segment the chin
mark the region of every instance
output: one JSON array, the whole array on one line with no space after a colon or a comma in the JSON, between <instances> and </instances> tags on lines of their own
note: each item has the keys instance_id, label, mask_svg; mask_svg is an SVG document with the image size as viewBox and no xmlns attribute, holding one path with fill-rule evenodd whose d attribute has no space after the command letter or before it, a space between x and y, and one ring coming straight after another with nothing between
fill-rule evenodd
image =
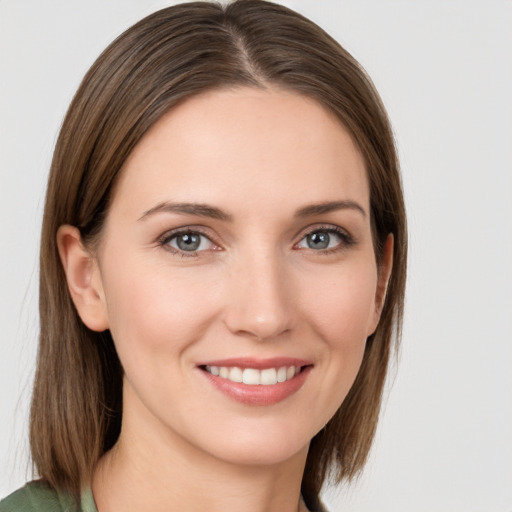
<instances>
[{"instance_id":1,"label":"chin","mask_svg":"<svg viewBox=\"0 0 512 512\"><path fill-rule=\"evenodd\" d=\"M218 435L215 444L209 447L210 454L219 459L238 465L255 465L266 466L280 464L300 454L306 454L312 437L316 432L309 433L304 429L290 429L288 425L277 428L271 428L267 426L255 427L243 429L239 428L226 430L227 435Z\"/></svg>"}]
</instances>

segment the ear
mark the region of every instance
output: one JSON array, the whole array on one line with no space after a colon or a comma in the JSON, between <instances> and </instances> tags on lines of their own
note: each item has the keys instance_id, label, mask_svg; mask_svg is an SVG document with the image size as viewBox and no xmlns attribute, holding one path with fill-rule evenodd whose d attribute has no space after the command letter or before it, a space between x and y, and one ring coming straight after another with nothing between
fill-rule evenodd
<instances>
[{"instance_id":1,"label":"ear","mask_svg":"<svg viewBox=\"0 0 512 512\"><path fill-rule=\"evenodd\" d=\"M393 265L394 241L394 237L391 232L387 237L384 247L382 258L377 270L378 272L377 284L375 298L375 309L373 313L372 325L369 335L375 331L378 325L384 305L389 281Z\"/></svg>"},{"instance_id":2,"label":"ear","mask_svg":"<svg viewBox=\"0 0 512 512\"><path fill-rule=\"evenodd\" d=\"M60 257L66 277L69 292L79 315L83 322L89 329L100 332L109 328L106 304L100 272L96 258L83 246L79 230L75 227L70 225L61 225L57 233L57 244Z\"/></svg>"}]
</instances>

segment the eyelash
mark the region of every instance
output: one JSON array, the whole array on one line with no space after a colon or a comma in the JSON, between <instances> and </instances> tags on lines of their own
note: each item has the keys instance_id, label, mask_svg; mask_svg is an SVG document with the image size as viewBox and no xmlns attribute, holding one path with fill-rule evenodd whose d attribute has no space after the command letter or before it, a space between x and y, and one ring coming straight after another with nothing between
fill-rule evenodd
<instances>
[{"instance_id":1,"label":"eyelash","mask_svg":"<svg viewBox=\"0 0 512 512\"><path fill-rule=\"evenodd\" d=\"M341 240L339 244L334 247L319 250L309 249L318 255L322 256L337 253L343 251L356 244L357 240L345 230L339 227L331 225L316 225L313 229L309 229L303 233L299 241L296 245L309 236L315 233L324 233L337 235Z\"/></svg>"},{"instance_id":2,"label":"eyelash","mask_svg":"<svg viewBox=\"0 0 512 512\"><path fill-rule=\"evenodd\" d=\"M215 246L218 246L212 239L211 241L211 236L208 235L199 228L188 227L165 233L158 241L159 246L163 247L166 250L174 254L179 255L183 258L192 257L198 257L200 252L205 252L203 251L186 251L174 248L169 245L170 242L181 235L198 235L205 238L209 241Z\"/></svg>"},{"instance_id":3,"label":"eyelash","mask_svg":"<svg viewBox=\"0 0 512 512\"><path fill-rule=\"evenodd\" d=\"M303 233L299 241L293 246L295 247L307 237L317 233L324 233L337 235L342 241L335 247L317 250L308 248L313 252L319 255L327 255L340 252L356 244L356 239L346 231L338 227L331 225L320 225ZM174 248L169 245L172 240L182 235L190 234L191 235L198 235L207 239L212 244L217 247L219 246L212 240L210 236L198 228L192 228L188 228L180 229L170 232L165 233L158 241L158 245L174 254L179 255L183 258L192 257L198 257L200 253L206 251L186 251Z\"/></svg>"}]
</instances>

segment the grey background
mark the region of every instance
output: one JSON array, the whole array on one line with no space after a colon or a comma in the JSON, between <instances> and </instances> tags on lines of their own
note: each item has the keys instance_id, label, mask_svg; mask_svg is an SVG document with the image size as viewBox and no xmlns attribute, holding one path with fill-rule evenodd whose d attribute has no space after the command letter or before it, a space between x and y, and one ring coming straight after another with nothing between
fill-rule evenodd
<instances>
[{"instance_id":1,"label":"grey background","mask_svg":"<svg viewBox=\"0 0 512 512\"><path fill-rule=\"evenodd\" d=\"M360 481L339 491L328 490L325 499L332 511L359 512L441 512L512 511L512 179L512 2L503 0L359 0L335 1L290 0L284 3L313 19L340 41L367 69L382 95L395 128L401 158L410 226L410 273L403 345L391 393L386 401L372 458ZM83 74L103 48L124 29L148 13L172 3L153 0L44 0L0 0L0 496L20 486L30 476L26 438L28 405L37 341L37 253L44 190L51 154L62 117Z\"/></svg>"}]
</instances>

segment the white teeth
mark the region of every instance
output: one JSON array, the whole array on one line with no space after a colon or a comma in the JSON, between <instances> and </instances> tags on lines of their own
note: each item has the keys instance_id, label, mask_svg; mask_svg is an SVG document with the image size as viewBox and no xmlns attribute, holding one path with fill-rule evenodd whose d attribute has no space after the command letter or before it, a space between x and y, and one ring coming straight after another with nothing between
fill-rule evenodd
<instances>
[{"instance_id":1,"label":"white teeth","mask_svg":"<svg viewBox=\"0 0 512 512\"><path fill-rule=\"evenodd\" d=\"M287 380L287 368L285 367L280 367L277 372L277 381L279 382L283 382Z\"/></svg>"},{"instance_id":2,"label":"white teeth","mask_svg":"<svg viewBox=\"0 0 512 512\"><path fill-rule=\"evenodd\" d=\"M241 383L243 379L243 374L241 369L237 367L232 367L229 372L229 380L233 381L234 382Z\"/></svg>"},{"instance_id":3,"label":"white teeth","mask_svg":"<svg viewBox=\"0 0 512 512\"><path fill-rule=\"evenodd\" d=\"M246 368L243 372L243 383L245 384L252 385L256 385L260 384L260 372L256 369Z\"/></svg>"},{"instance_id":4,"label":"white teeth","mask_svg":"<svg viewBox=\"0 0 512 512\"><path fill-rule=\"evenodd\" d=\"M271 369L266 369L261 371L261 377L260 381L262 385L272 385L277 383L277 372L275 368L269 368Z\"/></svg>"},{"instance_id":5,"label":"white teeth","mask_svg":"<svg viewBox=\"0 0 512 512\"><path fill-rule=\"evenodd\" d=\"M219 367L217 366L206 366L206 371L212 374L213 375L218 375L219 373Z\"/></svg>"},{"instance_id":6,"label":"white teeth","mask_svg":"<svg viewBox=\"0 0 512 512\"><path fill-rule=\"evenodd\" d=\"M204 368L211 374L238 383L242 383L249 385L274 385L291 379L300 372L301 366L294 366L274 368L270 368L262 370L251 368L242 369L238 367L232 367L212 366L208 365Z\"/></svg>"}]
</instances>

